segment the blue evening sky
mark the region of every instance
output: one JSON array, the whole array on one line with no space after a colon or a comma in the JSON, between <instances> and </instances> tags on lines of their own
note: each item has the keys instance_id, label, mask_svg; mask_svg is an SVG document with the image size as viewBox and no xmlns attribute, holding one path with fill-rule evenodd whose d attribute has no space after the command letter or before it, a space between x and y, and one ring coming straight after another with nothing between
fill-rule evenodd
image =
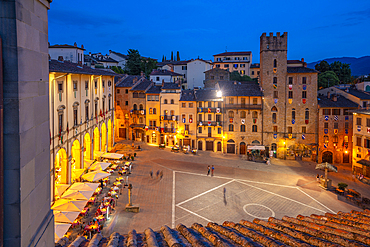
<instances>
[{"instance_id":1,"label":"blue evening sky","mask_svg":"<svg viewBox=\"0 0 370 247\"><path fill-rule=\"evenodd\" d=\"M266 0L258 1L241 0L237 1L203 0L163 0L158 1L148 0L127 1L123 0L54 0L49 11L49 44L83 44L87 52L100 52L105 55L111 50L127 54L127 49L138 49L141 55L156 58L161 62L163 54L169 59L172 51L179 51L181 60L194 58L213 59L213 55L226 51L252 51L253 58L251 62L259 62L259 37L264 32L288 32L288 59L299 59L304 58L308 63L326 58L349 56L358 57L370 55L370 0L344 0L278 1Z\"/></svg>"}]
</instances>

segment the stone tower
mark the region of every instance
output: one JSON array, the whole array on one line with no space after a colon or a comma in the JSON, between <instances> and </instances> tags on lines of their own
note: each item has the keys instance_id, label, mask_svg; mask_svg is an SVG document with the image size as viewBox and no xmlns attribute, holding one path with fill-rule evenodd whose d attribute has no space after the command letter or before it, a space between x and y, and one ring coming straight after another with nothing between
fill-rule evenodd
<instances>
[{"instance_id":1,"label":"stone tower","mask_svg":"<svg viewBox=\"0 0 370 247\"><path fill-rule=\"evenodd\" d=\"M315 147L313 144L317 143L317 71L307 68L305 63L296 64L295 60L287 60L287 32L284 32L282 36L278 31L275 37L272 32L267 37L265 32L260 36L260 69L261 85L263 92L263 129L262 144L272 150L276 151L277 157L291 159L303 157L308 160L315 160Z\"/></svg>"},{"instance_id":2,"label":"stone tower","mask_svg":"<svg viewBox=\"0 0 370 247\"><path fill-rule=\"evenodd\" d=\"M284 137L286 122L285 113L286 115L286 93L287 57L287 31L282 35L278 32L274 37L272 32L268 37L264 32L260 38L260 67L261 85L264 97L263 100L263 145L269 146L271 149L271 144ZM274 130L274 125L277 129L277 133ZM277 135L275 139L274 134L278 134Z\"/></svg>"}]
</instances>

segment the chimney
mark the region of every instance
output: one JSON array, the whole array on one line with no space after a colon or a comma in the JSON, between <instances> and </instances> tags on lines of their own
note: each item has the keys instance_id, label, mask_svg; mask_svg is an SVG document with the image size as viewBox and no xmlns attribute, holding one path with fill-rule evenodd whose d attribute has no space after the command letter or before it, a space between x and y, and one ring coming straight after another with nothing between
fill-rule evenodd
<instances>
[{"instance_id":1,"label":"chimney","mask_svg":"<svg viewBox=\"0 0 370 247\"><path fill-rule=\"evenodd\" d=\"M145 76L145 75L143 71L142 70L140 74L142 78L143 77Z\"/></svg>"},{"instance_id":2,"label":"chimney","mask_svg":"<svg viewBox=\"0 0 370 247\"><path fill-rule=\"evenodd\" d=\"M89 56L91 56L91 52L89 52Z\"/></svg>"},{"instance_id":3,"label":"chimney","mask_svg":"<svg viewBox=\"0 0 370 247\"><path fill-rule=\"evenodd\" d=\"M137 77L134 77L133 80L133 86L137 81Z\"/></svg>"},{"instance_id":4,"label":"chimney","mask_svg":"<svg viewBox=\"0 0 370 247\"><path fill-rule=\"evenodd\" d=\"M64 60L63 56L58 56L58 61L64 61Z\"/></svg>"},{"instance_id":5,"label":"chimney","mask_svg":"<svg viewBox=\"0 0 370 247\"><path fill-rule=\"evenodd\" d=\"M77 47L77 43L75 41L74 46L75 47Z\"/></svg>"},{"instance_id":6,"label":"chimney","mask_svg":"<svg viewBox=\"0 0 370 247\"><path fill-rule=\"evenodd\" d=\"M327 92L327 98L330 99L330 92Z\"/></svg>"},{"instance_id":7,"label":"chimney","mask_svg":"<svg viewBox=\"0 0 370 247\"><path fill-rule=\"evenodd\" d=\"M304 62L304 58L301 58L301 62Z\"/></svg>"},{"instance_id":8,"label":"chimney","mask_svg":"<svg viewBox=\"0 0 370 247\"><path fill-rule=\"evenodd\" d=\"M164 79L162 79L162 88L164 85Z\"/></svg>"},{"instance_id":9,"label":"chimney","mask_svg":"<svg viewBox=\"0 0 370 247\"><path fill-rule=\"evenodd\" d=\"M337 95L333 95L332 101L333 100L335 103L337 100Z\"/></svg>"},{"instance_id":10,"label":"chimney","mask_svg":"<svg viewBox=\"0 0 370 247\"><path fill-rule=\"evenodd\" d=\"M84 45L82 43L81 48L82 49L84 49Z\"/></svg>"}]
</instances>

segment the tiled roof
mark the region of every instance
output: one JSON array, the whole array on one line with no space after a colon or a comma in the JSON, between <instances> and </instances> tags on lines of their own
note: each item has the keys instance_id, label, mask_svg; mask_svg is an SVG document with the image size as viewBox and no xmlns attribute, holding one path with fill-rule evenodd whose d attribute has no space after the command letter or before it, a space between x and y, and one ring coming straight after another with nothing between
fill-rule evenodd
<instances>
[{"instance_id":1,"label":"tiled roof","mask_svg":"<svg viewBox=\"0 0 370 247\"><path fill-rule=\"evenodd\" d=\"M187 65L187 63L193 61L191 60L184 60L182 61L178 61L172 62L172 65Z\"/></svg>"},{"instance_id":2,"label":"tiled roof","mask_svg":"<svg viewBox=\"0 0 370 247\"><path fill-rule=\"evenodd\" d=\"M149 89L147 89L146 93L153 94L160 94L161 90L161 85L157 85L153 84Z\"/></svg>"},{"instance_id":3,"label":"tiled roof","mask_svg":"<svg viewBox=\"0 0 370 247\"><path fill-rule=\"evenodd\" d=\"M329 99L326 96L322 95L324 96L319 96L318 101L319 108L320 107L327 107L336 108L334 107L343 108L357 108L358 106L358 104L340 95L336 95L337 97L337 101L333 101L333 98Z\"/></svg>"},{"instance_id":4,"label":"tiled roof","mask_svg":"<svg viewBox=\"0 0 370 247\"><path fill-rule=\"evenodd\" d=\"M117 74L113 72L106 71L98 69L94 69L90 67L83 65L78 64L69 62L67 61L63 61L63 62L55 60L50 60L49 63L49 71L52 72L70 73L79 74L100 75L116 76Z\"/></svg>"},{"instance_id":5,"label":"tiled roof","mask_svg":"<svg viewBox=\"0 0 370 247\"><path fill-rule=\"evenodd\" d=\"M128 56L118 52L113 51L109 51L113 53L114 53L119 56L123 58L128 59Z\"/></svg>"},{"instance_id":6,"label":"tiled roof","mask_svg":"<svg viewBox=\"0 0 370 247\"><path fill-rule=\"evenodd\" d=\"M287 60L287 64L294 64L298 63L305 64L305 62L303 62L300 60Z\"/></svg>"},{"instance_id":7,"label":"tiled roof","mask_svg":"<svg viewBox=\"0 0 370 247\"><path fill-rule=\"evenodd\" d=\"M134 85L133 80L134 82L134 78L136 78L136 80L140 80L141 76L135 75L126 75L126 76L121 78L116 84L116 87L132 87Z\"/></svg>"},{"instance_id":8,"label":"tiled roof","mask_svg":"<svg viewBox=\"0 0 370 247\"><path fill-rule=\"evenodd\" d=\"M154 70L149 74L152 75L163 75L178 76L184 76L181 74L170 71L166 70Z\"/></svg>"},{"instance_id":9,"label":"tiled roof","mask_svg":"<svg viewBox=\"0 0 370 247\"><path fill-rule=\"evenodd\" d=\"M218 101L222 99L219 97L217 97L217 90L212 88L208 88L204 89L200 89L195 91L196 100L199 101Z\"/></svg>"},{"instance_id":10,"label":"tiled roof","mask_svg":"<svg viewBox=\"0 0 370 247\"><path fill-rule=\"evenodd\" d=\"M164 61L162 62L158 62L156 65L159 67L161 67L168 64L172 65L173 63L173 61Z\"/></svg>"},{"instance_id":11,"label":"tiled roof","mask_svg":"<svg viewBox=\"0 0 370 247\"><path fill-rule=\"evenodd\" d=\"M143 77L141 77L138 81L130 90L131 91L146 91L153 82L150 81Z\"/></svg>"},{"instance_id":12,"label":"tiled roof","mask_svg":"<svg viewBox=\"0 0 370 247\"><path fill-rule=\"evenodd\" d=\"M370 99L370 93L369 93L362 91L352 88L349 88L348 91L344 90L342 90L360 99Z\"/></svg>"},{"instance_id":13,"label":"tiled roof","mask_svg":"<svg viewBox=\"0 0 370 247\"><path fill-rule=\"evenodd\" d=\"M108 57L109 58L104 58L103 56L103 58L96 60L100 62L106 62L117 63L119 62L113 59Z\"/></svg>"},{"instance_id":14,"label":"tiled roof","mask_svg":"<svg viewBox=\"0 0 370 247\"><path fill-rule=\"evenodd\" d=\"M111 246L170 246L174 247L187 246L205 246L209 247L214 246L220 247L243 246L256 246L260 247L265 246L273 247L288 246L306 247L315 246L370 246L370 210L366 209L363 211L356 211L352 210L350 213L338 212L337 214L327 213L324 215L317 215L305 216L299 215L295 218L285 216L281 219L271 217L267 220L255 219L253 221L241 220L237 223L226 221L221 224L210 222L206 225L195 223L188 227L182 224L178 224L173 230L167 226L162 226L159 231L154 231L149 228L142 233L138 233L133 229L127 234L121 235L114 233L108 238L104 238L100 235L94 237L97 242L106 243L109 241L116 244ZM85 240L86 246L88 241Z\"/></svg>"},{"instance_id":15,"label":"tiled roof","mask_svg":"<svg viewBox=\"0 0 370 247\"><path fill-rule=\"evenodd\" d=\"M208 70L202 73L206 73L216 71L214 72L218 71L222 71L221 70L226 72L230 74L230 72L225 69L217 68L213 68L209 70Z\"/></svg>"},{"instance_id":16,"label":"tiled roof","mask_svg":"<svg viewBox=\"0 0 370 247\"><path fill-rule=\"evenodd\" d=\"M287 73L318 73L318 71L316 71L316 70L305 67L287 67Z\"/></svg>"},{"instance_id":17,"label":"tiled roof","mask_svg":"<svg viewBox=\"0 0 370 247\"><path fill-rule=\"evenodd\" d=\"M206 63L212 64L212 61L209 60L205 60L203 59L198 58L196 59L193 60L193 59L188 62L189 64L191 62L195 62L197 60L202 61Z\"/></svg>"},{"instance_id":18,"label":"tiled roof","mask_svg":"<svg viewBox=\"0 0 370 247\"><path fill-rule=\"evenodd\" d=\"M162 89L179 89L182 87L177 83L163 83Z\"/></svg>"},{"instance_id":19,"label":"tiled roof","mask_svg":"<svg viewBox=\"0 0 370 247\"><path fill-rule=\"evenodd\" d=\"M222 82L218 82L221 91L223 96L262 96L262 91L261 93L260 86L255 82L242 82L244 83L238 82L228 81L224 81Z\"/></svg>"},{"instance_id":20,"label":"tiled roof","mask_svg":"<svg viewBox=\"0 0 370 247\"><path fill-rule=\"evenodd\" d=\"M180 101L196 101L196 98L194 90L184 90L181 92Z\"/></svg>"},{"instance_id":21,"label":"tiled roof","mask_svg":"<svg viewBox=\"0 0 370 247\"><path fill-rule=\"evenodd\" d=\"M70 48L84 50L86 49L82 48L76 46L65 44L60 45L56 44L57 45L52 45L48 47L51 48Z\"/></svg>"},{"instance_id":22,"label":"tiled roof","mask_svg":"<svg viewBox=\"0 0 370 247\"><path fill-rule=\"evenodd\" d=\"M250 55L251 53L251 51L245 51L243 52L226 52L214 55L212 56L227 56L242 55Z\"/></svg>"}]
</instances>

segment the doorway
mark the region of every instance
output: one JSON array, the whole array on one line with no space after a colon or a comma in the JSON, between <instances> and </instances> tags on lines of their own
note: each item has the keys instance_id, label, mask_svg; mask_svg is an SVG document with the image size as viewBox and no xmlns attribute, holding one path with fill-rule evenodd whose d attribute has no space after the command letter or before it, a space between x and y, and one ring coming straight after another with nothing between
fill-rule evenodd
<instances>
[{"instance_id":1,"label":"doorway","mask_svg":"<svg viewBox=\"0 0 370 247\"><path fill-rule=\"evenodd\" d=\"M329 162L327 163L332 163L333 161L333 156L332 152L328 151L327 151L323 153L322 158L322 163Z\"/></svg>"},{"instance_id":2,"label":"doorway","mask_svg":"<svg viewBox=\"0 0 370 247\"><path fill-rule=\"evenodd\" d=\"M241 142L240 145L240 155L245 155L246 153L246 144L243 142Z\"/></svg>"},{"instance_id":3,"label":"doorway","mask_svg":"<svg viewBox=\"0 0 370 247\"><path fill-rule=\"evenodd\" d=\"M202 141L198 141L198 150L202 150Z\"/></svg>"},{"instance_id":4,"label":"doorway","mask_svg":"<svg viewBox=\"0 0 370 247\"><path fill-rule=\"evenodd\" d=\"M213 151L213 141L206 141L206 151Z\"/></svg>"}]
</instances>

